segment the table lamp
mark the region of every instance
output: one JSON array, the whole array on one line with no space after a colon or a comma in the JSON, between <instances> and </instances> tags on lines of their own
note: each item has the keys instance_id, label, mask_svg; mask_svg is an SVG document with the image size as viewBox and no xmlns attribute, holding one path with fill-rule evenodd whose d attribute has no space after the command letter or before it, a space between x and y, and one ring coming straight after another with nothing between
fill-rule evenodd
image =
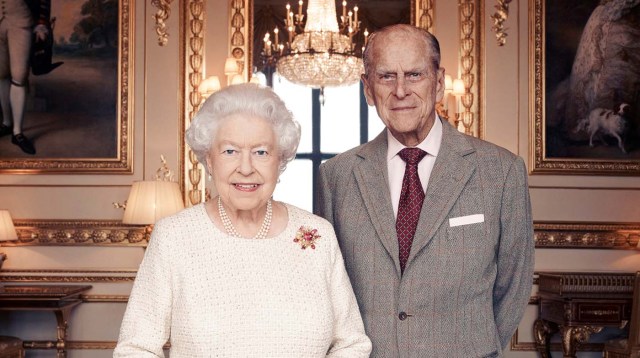
<instances>
[{"instance_id":1,"label":"table lamp","mask_svg":"<svg viewBox=\"0 0 640 358\"><path fill-rule=\"evenodd\" d=\"M122 223L129 224L148 225L153 224L158 220L182 210L184 206L178 183L170 181L153 180L155 181L140 181L134 182L127 201Z\"/></svg>"},{"instance_id":2,"label":"table lamp","mask_svg":"<svg viewBox=\"0 0 640 358\"><path fill-rule=\"evenodd\" d=\"M173 174L167 167L165 159L161 155L162 167L156 171L155 180L141 181L137 181L133 183L129 196L124 206L125 210L122 222L126 224L147 225L145 235L148 239L155 222L165 217L176 213L184 208L184 204L178 183L173 181Z\"/></svg>"},{"instance_id":3,"label":"table lamp","mask_svg":"<svg viewBox=\"0 0 640 358\"><path fill-rule=\"evenodd\" d=\"M18 239L16 231L10 214L8 210L0 210L0 242L5 241L13 241ZM2 266L2 262L6 259L6 255L0 251L0 269Z\"/></svg>"}]
</instances>

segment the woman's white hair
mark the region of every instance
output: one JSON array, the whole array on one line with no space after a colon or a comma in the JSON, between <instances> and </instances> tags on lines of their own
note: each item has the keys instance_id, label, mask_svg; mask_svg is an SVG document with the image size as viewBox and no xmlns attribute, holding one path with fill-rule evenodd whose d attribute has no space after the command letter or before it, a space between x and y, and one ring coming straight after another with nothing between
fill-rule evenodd
<instances>
[{"instance_id":1,"label":"woman's white hair","mask_svg":"<svg viewBox=\"0 0 640 358\"><path fill-rule=\"evenodd\" d=\"M211 95L204 103L193 119L190 126L186 132L186 141L196 156L199 162L205 164L209 152L219 126L222 121L231 115L238 114L245 114L259 117L268 121L274 131L278 144L280 156L280 174L284 171L288 163L294 159L300 139L301 132L299 123L293 119L293 115L286 107L284 103L276 93L268 87L255 84L248 83L229 86Z\"/></svg>"}]
</instances>

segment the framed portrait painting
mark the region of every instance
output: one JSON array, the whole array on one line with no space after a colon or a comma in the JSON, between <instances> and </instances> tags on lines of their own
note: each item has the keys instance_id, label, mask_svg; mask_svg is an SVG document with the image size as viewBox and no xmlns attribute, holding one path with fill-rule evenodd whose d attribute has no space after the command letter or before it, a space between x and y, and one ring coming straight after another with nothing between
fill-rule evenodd
<instances>
[{"instance_id":1,"label":"framed portrait painting","mask_svg":"<svg viewBox=\"0 0 640 358\"><path fill-rule=\"evenodd\" d=\"M26 37L4 29L0 37L0 54L4 51L11 60L0 71L2 84L0 88L3 130L0 139L0 173L16 174L21 173L130 173L132 169L132 101L133 85L130 73L133 63L133 0L5 0L18 10L14 23L23 21L28 31ZM19 144L18 131L32 144L32 150ZM19 52L9 45L17 43L30 50Z\"/></svg>"},{"instance_id":2,"label":"framed portrait painting","mask_svg":"<svg viewBox=\"0 0 640 358\"><path fill-rule=\"evenodd\" d=\"M531 13L530 44L532 129L531 133L532 173L603 175L640 175L640 45L640 0L569 0L565 1L531 0L533 4Z\"/></svg>"}]
</instances>

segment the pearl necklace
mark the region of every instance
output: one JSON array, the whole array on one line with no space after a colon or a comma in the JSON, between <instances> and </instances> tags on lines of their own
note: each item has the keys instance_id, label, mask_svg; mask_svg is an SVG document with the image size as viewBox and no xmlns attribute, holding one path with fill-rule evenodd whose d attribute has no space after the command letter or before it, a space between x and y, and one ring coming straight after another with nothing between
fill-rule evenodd
<instances>
[{"instance_id":1,"label":"pearl necklace","mask_svg":"<svg viewBox=\"0 0 640 358\"><path fill-rule=\"evenodd\" d=\"M225 230L230 236L241 238L243 237L235 228L232 223L225 210L222 204L220 196L218 196L218 207L219 215ZM253 239L265 239L270 229L271 222L272 218L272 201L270 198L267 203L266 213L262 224L259 231Z\"/></svg>"}]
</instances>

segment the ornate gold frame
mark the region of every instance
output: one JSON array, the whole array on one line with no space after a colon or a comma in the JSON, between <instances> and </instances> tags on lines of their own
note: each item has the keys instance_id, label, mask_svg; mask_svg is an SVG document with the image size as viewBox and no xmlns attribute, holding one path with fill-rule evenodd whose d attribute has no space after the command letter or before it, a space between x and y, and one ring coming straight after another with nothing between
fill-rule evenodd
<instances>
[{"instance_id":1,"label":"ornate gold frame","mask_svg":"<svg viewBox=\"0 0 640 358\"><path fill-rule=\"evenodd\" d=\"M57 158L21 159L3 158L0 162L0 174L39 174L44 173L67 174L102 173L132 173L133 143L133 94L133 88L134 77L129 75L134 63L134 38L135 0L119 0L119 16L118 83L119 93L116 101L117 111L116 118L118 122L117 149L117 158Z\"/></svg>"},{"instance_id":2,"label":"ornate gold frame","mask_svg":"<svg viewBox=\"0 0 640 358\"><path fill-rule=\"evenodd\" d=\"M545 71L544 67L546 54L544 50L546 41L544 17L545 11L545 0L530 0L534 6L529 10L530 85L530 99L529 103L531 116L530 141L530 166L532 174L603 175L616 175L635 176L640 175L640 160L611 160L593 159L547 158L546 153L545 115L544 110L547 105L545 95Z\"/></svg>"}]
</instances>

